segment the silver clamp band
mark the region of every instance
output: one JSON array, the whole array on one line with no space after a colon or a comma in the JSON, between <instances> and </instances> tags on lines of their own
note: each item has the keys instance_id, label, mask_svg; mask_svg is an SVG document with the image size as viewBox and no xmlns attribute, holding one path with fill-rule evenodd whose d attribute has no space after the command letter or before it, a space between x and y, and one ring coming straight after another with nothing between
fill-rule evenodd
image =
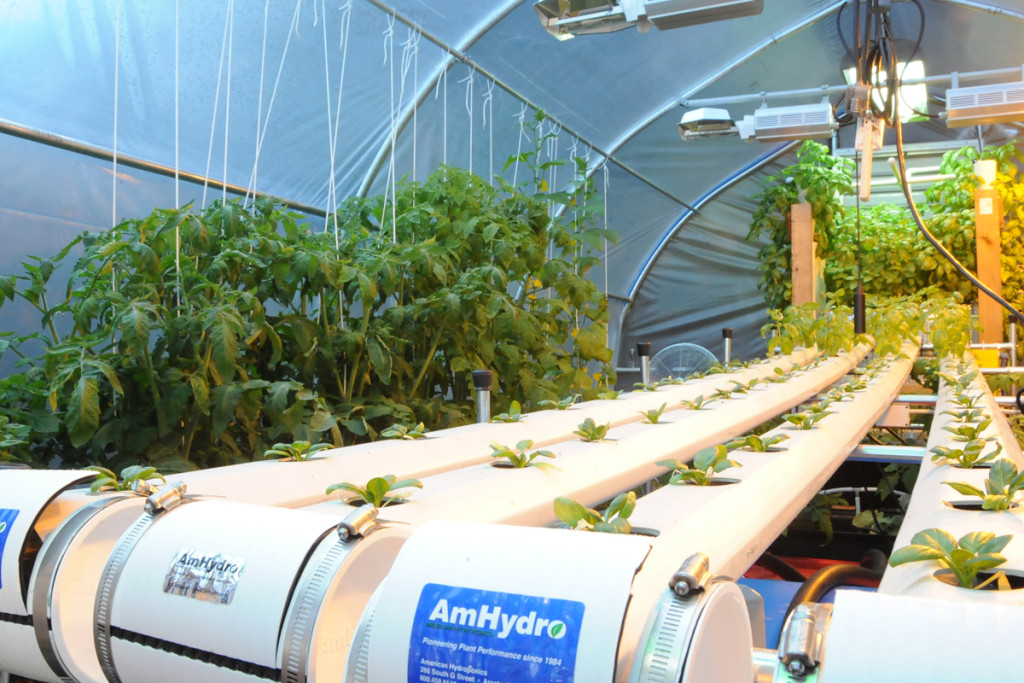
<instances>
[{"instance_id":1,"label":"silver clamp band","mask_svg":"<svg viewBox=\"0 0 1024 683\"><path fill-rule=\"evenodd\" d=\"M33 624L37 643L44 660L58 678L65 683L74 683L56 649L50 624L50 600L53 590L53 582L59 565L69 544L81 532L88 522L103 510L116 503L126 500L128 496L120 495L97 500L73 512L46 540L34 567L32 608Z\"/></svg>"},{"instance_id":2,"label":"silver clamp band","mask_svg":"<svg viewBox=\"0 0 1024 683\"><path fill-rule=\"evenodd\" d=\"M309 657L318 616L330 587L342 565L360 539L356 538L350 541L336 541L332 543L325 539L314 552L297 586L293 600L294 607L288 620L282 658L281 683L306 683Z\"/></svg>"},{"instance_id":3,"label":"silver clamp band","mask_svg":"<svg viewBox=\"0 0 1024 683\"><path fill-rule=\"evenodd\" d=\"M144 513L121 538L111 555L102 573L94 610L94 641L102 670L109 683L122 683L113 661L111 646L111 612L113 599L119 579L127 561L140 539L155 521L166 512L185 502L185 484L179 482L161 488L147 498Z\"/></svg>"}]
</instances>

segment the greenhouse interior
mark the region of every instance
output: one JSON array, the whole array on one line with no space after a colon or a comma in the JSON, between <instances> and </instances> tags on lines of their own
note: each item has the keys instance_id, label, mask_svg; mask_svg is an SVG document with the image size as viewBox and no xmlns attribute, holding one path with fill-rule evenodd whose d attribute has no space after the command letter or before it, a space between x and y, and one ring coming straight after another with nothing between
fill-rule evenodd
<instances>
[{"instance_id":1,"label":"greenhouse interior","mask_svg":"<svg viewBox=\"0 0 1024 683\"><path fill-rule=\"evenodd\" d=\"M76 0L2 0L0 7L0 421L0 683L50 682L715 683L1014 680L1022 673L1008 642L1024 625L1024 0Z\"/></svg>"}]
</instances>

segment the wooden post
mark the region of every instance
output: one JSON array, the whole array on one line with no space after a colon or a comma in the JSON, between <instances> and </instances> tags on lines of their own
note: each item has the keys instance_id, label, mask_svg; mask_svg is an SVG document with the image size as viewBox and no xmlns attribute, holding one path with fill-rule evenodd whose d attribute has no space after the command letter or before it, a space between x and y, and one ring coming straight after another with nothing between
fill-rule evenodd
<instances>
[{"instance_id":1,"label":"wooden post","mask_svg":"<svg viewBox=\"0 0 1024 683\"><path fill-rule=\"evenodd\" d=\"M824 289L823 282L823 263L816 255L816 242L814 238L814 223L811 211L811 205L807 203L798 203L791 206L790 221L792 284L792 304L796 306L806 303L822 301Z\"/></svg>"},{"instance_id":2,"label":"wooden post","mask_svg":"<svg viewBox=\"0 0 1024 683\"><path fill-rule=\"evenodd\" d=\"M1003 220L1002 202L997 190L990 188L978 188L975 193L975 208L977 263L977 275L980 281L1001 296L1002 295L1000 262L1001 258L1001 231ZM979 293L979 309L980 339L981 343L999 343L1003 341L1003 310L1001 306L985 294Z\"/></svg>"}]
</instances>

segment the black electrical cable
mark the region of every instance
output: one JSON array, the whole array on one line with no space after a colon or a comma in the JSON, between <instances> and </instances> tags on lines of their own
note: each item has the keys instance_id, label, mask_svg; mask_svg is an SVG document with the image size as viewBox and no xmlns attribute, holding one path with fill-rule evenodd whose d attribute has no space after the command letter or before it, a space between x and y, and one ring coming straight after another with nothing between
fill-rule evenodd
<instances>
[{"instance_id":1,"label":"black electrical cable","mask_svg":"<svg viewBox=\"0 0 1024 683\"><path fill-rule=\"evenodd\" d=\"M829 590L846 585L855 584L856 581L877 582L881 580L888 559L880 550L872 549L865 554L860 565L840 564L830 565L819 570L806 580L790 601L780 628L780 634L793 610L803 602L819 602Z\"/></svg>"},{"instance_id":2,"label":"black electrical cable","mask_svg":"<svg viewBox=\"0 0 1024 683\"><path fill-rule=\"evenodd\" d=\"M906 165L903 146L902 125L897 115L895 125L897 149L897 159L900 172L900 181L912 216L920 231L927 241L965 278L973 284L982 292L997 302L1013 316L1024 324L1024 315L1003 298L979 280L963 266L960 262L928 229L922 219L914 202L907 178ZM893 84L898 88L899 84Z\"/></svg>"},{"instance_id":3,"label":"black electrical cable","mask_svg":"<svg viewBox=\"0 0 1024 683\"><path fill-rule=\"evenodd\" d=\"M1016 400L1017 406L1020 412L1024 415L1024 387L1017 393Z\"/></svg>"},{"instance_id":4,"label":"black electrical cable","mask_svg":"<svg viewBox=\"0 0 1024 683\"><path fill-rule=\"evenodd\" d=\"M773 554L767 552L762 554L754 564L773 573L781 579L786 581L797 582L803 582L807 579L798 569L788 562Z\"/></svg>"}]
</instances>

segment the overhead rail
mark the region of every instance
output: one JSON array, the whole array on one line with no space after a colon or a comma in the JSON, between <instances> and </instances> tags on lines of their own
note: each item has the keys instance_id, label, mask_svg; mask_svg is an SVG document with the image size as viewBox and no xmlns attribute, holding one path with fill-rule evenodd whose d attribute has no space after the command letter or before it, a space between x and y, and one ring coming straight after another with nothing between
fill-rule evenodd
<instances>
[{"instance_id":1,"label":"overhead rail","mask_svg":"<svg viewBox=\"0 0 1024 683\"><path fill-rule=\"evenodd\" d=\"M766 91L708 98L682 98L678 101L683 107L696 108L738 103L761 102L771 99L788 99L839 94L847 91L851 87L850 83L840 85L823 85L819 87L774 91ZM1024 66L967 72L954 72L947 74L901 79L900 84L904 86L951 83L955 84L959 81L985 80L993 78L1016 77L1024 79Z\"/></svg>"}]
</instances>

